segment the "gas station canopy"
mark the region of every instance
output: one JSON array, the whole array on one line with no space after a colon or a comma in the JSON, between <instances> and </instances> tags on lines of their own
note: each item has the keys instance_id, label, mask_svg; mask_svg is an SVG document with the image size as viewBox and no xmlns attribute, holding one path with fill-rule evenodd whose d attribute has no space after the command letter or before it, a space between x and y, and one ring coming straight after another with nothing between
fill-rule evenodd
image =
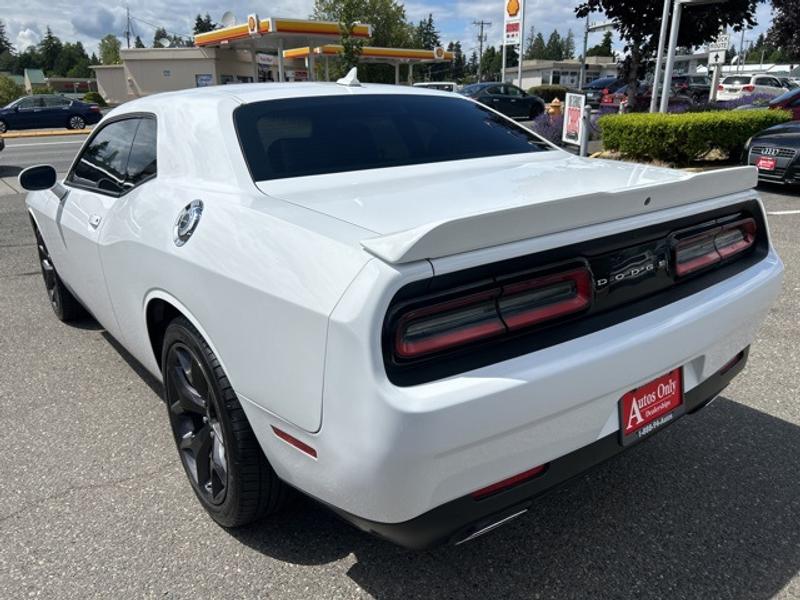
<instances>
[{"instance_id":1,"label":"gas station canopy","mask_svg":"<svg viewBox=\"0 0 800 600\"><path fill-rule=\"evenodd\" d=\"M361 48L359 62L372 63L392 64L395 68L395 83L399 83L399 64L406 64L410 67L414 64L454 61L455 54L439 47L432 50L422 49L392 48L366 46ZM282 51L283 59L306 59L310 75L314 70L314 59L319 58L324 58L326 79L328 79L328 59L342 54L344 46L337 44L329 44L317 47L300 47ZM409 79L411 79L411 73L409 69Z\"/></svg>"},{"instance_id":2,"label":"gas station canopy","mask_svg":"<svg viewBox=\"0 0 800 600\"><path fill-rule=\"evenodd\" d=\"M283 51L286 46L304 45L311 46L339 40L341 36L340 24L336 22L278 18L273 17L262 19L254 14L250 14L246 23L236 24L212 31L195 35L194 42L197 47L213 47L250 50L253 56L254 68L257 68L255 55L258 50L277 50L279 74L280 81L284 81L284 58ZM350 35L356 38L367 39L371 36L372 25L364 24L355 24Z\"/></svg>"}]
</instances>

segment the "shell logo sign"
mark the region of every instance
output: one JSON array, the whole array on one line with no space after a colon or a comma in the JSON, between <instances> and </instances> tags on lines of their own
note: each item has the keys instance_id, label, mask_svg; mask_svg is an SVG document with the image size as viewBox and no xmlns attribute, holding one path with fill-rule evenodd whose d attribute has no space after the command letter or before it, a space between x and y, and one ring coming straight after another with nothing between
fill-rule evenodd
<instances>
[{"instance_id":1,"label":"shell logo sign","mask_svg":"<svg viewBox=\"0 0 800 600\"><path fill-rule=\"evenodd\" d=\"M524 10L524 0L504 0L504 45L518 45L520 42Z\"/></svg>"},{"instance_id":2,"label":"shell logo sign","mask_svg":"<svg viewBox=\"0 0 800 600\"><path fill-rule=\"evenodd\" d=\"M434 55L435 60L443 60L445 55L445 51L443 47L439 46L440 47L436 47L433 51Z\"/></svg>"},{"instance_id":3,"label":"shell logo sign","mask_svg":"<svg viewBox=\"0 0 800 600\"><path fill-rule=\"evenodd\" d=\"M248 15L247 19L248 35L255 36L259 34L259 27L260 21L257 14L252 14Z\"/></svg>"},{"instance_id":4,"label":"shell logo sign","mask_svg":"<svg viewBox=\"0 0 800 600\"><path fill-rule=\"evenodd\" d=\"M509 17L517 17L520 11L520 0L509 0L506 4L506 12Z\"/></svg>"}]
</instances>

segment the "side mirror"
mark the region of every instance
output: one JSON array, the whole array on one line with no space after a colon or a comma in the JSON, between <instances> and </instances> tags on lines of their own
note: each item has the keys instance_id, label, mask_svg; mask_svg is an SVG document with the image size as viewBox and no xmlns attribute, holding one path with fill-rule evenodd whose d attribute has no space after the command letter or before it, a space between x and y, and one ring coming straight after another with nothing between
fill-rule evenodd
<instances>
[{"instance_id":1,"label":"side mirror","mask_svg":"<svg viewBox=\"0 0 800 600\"><path fill-rule=\"evenodd\" d=\"M27 191L37 191L51 189L56 185L57 179L57 175L55 169L49 165L39 165L29 167L20 172L18 179L20 186Z\"/></svg>"}]
</instances>

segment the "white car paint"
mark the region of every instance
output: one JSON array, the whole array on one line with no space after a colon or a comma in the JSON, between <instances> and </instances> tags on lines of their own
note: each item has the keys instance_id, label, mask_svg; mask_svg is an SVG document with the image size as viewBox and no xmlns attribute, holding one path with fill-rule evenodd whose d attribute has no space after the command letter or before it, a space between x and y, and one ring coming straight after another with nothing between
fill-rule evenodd
<instances>
[{"instance_id":1,"label":"white car paint","mask_svg":"<svg viewBox=\"0 0 800 600\"><path fill-rule=\"evenodd\" d=\"M717 175L693 175L657 168L576 158L559 151L253 183L232 125L232 112L242 104L270 99L343 94L443 94L417 88L295 83L208 88L153 96L125 103L106 118L141 112L157 115L159 177L102 207L73 189L61 204L51 191L30 193L27 202L60 271L112 335L157 378L161 372L147 332L146 308L155 297L169 301L197 326L219 358L272 465L281 478L322 501L363 518L398 523L513 474L566 454L618 430L617 403L623 393L677 366L684 366L686 391L695 388L753 340L764 315L779 292L783 267L774 250L753 267L680 301L588 335L529 354L423 384L399 388L388 380L380 348L381 329L391 298L403 285L439 274L631 230L757 197L754 169L744 168ZM206 204L201 222L190 242L179 248L173 242L173 223L183 207L197 198ZM318 450L315 460L272 434L275 424ZM101 226L91 232L88 218L102 212ZM87 257L93 243L100 259Z\"/></svg>"},{"instance_id":2,"label":"white car paint","mask_svg":"<svg viewBox=\"0 0 800 600\"><path fill-rule=\"evenodd\" d=\"M724 77L719 85L716 97L718 101L722 101L735 100L747 96L759 94L776 97L786 92L786 88L782 86L779 80L775 77L765 73L748 76L728 76ZM744 89L746 85L749 89Z\"/></svg>"}]
</instances>

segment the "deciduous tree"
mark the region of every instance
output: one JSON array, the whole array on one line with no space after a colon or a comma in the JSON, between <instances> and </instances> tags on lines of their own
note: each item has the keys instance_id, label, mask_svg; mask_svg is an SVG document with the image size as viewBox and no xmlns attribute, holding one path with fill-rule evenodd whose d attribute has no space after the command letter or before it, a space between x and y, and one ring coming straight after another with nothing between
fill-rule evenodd
<instances>
[{"instance_id":1,"label":"deciduous tree","mask_svg":"<svg viewBox=\"0 0 800 600\"><path fill-rule=\"evenodd\" d=\"M103 65L121 64L120 51L121 45L119 40L114 34L108 34L100 40L98 47L100 55L100 59Z\"/></svg>"}]
</instances>

